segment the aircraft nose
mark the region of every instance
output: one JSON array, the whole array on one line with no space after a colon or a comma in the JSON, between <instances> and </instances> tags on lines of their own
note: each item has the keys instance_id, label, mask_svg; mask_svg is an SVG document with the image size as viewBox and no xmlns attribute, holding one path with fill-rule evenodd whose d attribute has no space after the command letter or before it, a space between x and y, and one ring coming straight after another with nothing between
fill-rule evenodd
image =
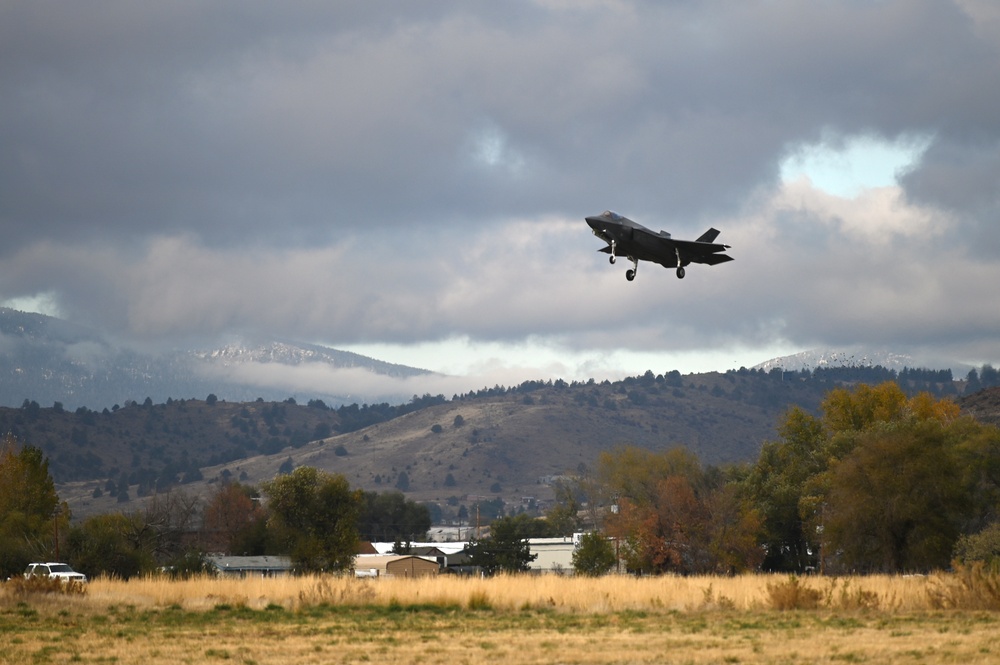
<instances>
[{"instance_id":1,"label":"aircraft nose","mask_svg":"<svg viewBox=\"0 0 1000 665\"><path fill-rule=\"evenodd\" d=\"M585 220L589 226L594 227L603 221L600 217L596 216L589 216L585 218Z\"/></svg>"}]
</instances>

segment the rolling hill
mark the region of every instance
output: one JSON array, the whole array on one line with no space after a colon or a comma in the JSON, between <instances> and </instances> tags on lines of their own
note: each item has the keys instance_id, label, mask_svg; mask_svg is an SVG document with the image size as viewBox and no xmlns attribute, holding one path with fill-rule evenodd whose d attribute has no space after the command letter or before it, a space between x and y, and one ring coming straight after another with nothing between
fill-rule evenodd
<instances>
[{"instance_id":1,"label":"rolling hill","mask_svg":"<svg viewBox=\"0 0 1000 665\"><path fill-rule=\"evenodd\" d=\"M448 400L440 398L369 416L370 424L363 426L356 407L334 409L278 403L134 405L128 409L153 411L186 407L172 415L174 425L153 425L152 430L180 432L183 423L213 422L217 430L197 429L182 441L142 449L130 438L115 455L124 465L139 464L138 477L153 478L156 460L170 452L190 462L202 451L215 450L211 436L231 447L237 438L272 427L265 418L277 408L284 412L281 431L292 438L269 442L279 450L244 447L245 454L208 461L188 476L157 472L161 491L171 486L205 496L227 478L255 485L291 468L306 465L346 475L352 486L368 490L402 489L411 498L443 505L465 503L471 495L517 502L529 497L542 501L552 497L554 480L593 467L602 452L620 445L636 445L659 451L684 445L705 463L717 465L754 460L763 442L774 438L776 425L790 404L814 411L827 390L837 384L821 373L783 379L781 374L749 371L720 374L644 376L613 383L530 382L514 388L486 390ZM60 482L60 493L79 515L120 509L119 498L107 490L110 478L99 475ZM130 501L156 488L148 482L128 487ZM151 414L131 413L135 427L147 427ZM123 475L137 472L122 468L117 476L120 487ZM307 436L329 427L329 436ZM58 463L60 452L46 451Z\"/></svg>"}]
</instances>

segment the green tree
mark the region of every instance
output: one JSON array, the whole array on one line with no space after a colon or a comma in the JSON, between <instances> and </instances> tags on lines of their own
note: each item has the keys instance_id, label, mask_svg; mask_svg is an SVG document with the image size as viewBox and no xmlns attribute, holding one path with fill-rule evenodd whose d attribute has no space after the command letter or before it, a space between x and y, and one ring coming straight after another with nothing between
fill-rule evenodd
<instances>
[{"instance_id":1,"label":"green tree","mask_svg":"<svg viewBox=\"0 0 1000 665\"><path fill-rule=\"evenodd\" d=\"M578 546L572 555L572 561L575 572L581 575L595 577L606 574L616 567L617 561L614 545L607 537L598 532L590 532L582 535Z\"/></svg>"},{"instance_id":2,"label":"green tree","mask_svg":"<svg viewBox=\"0 0 1000 665\"><path fill-rule=\"evenodd\" d=\"M473 541L469 544L470 565L479 567L487 577L502 573L512 574L530 571L530 563L537 558L537 554L531 554L527 536L523 535L526 522L517 518L503 517L491 523L490 534L487 538ZM532 520L539 522L543 520Z\"/></svg>"},{"instance_id":3,"label":"green tree","mask_svg":"<svg viewBox=\"0 0 1000 665\"><path fill-rule=\"evenodd\" d=\"M350 489L348 481L342 475L323 472L311 467L299 467L290 474L279 476L261 487L269 499L270 518L268 524L277 540L290 555L297 569L304 571L329 571L348 570L352 565L358 541L357 521L362 498L360 491Z\"/></svg>"},{"instance_id":4,"label":"green tree","mask_svg":"<svg viewBox=\"0 0 1000 665\"><path fill-rule=\"evenodd\" d=\"M925 392L908 399L896 382L886 382L877 386L859 385L852 390L838 388L830 391L821 404L821 416L817 418L797 408L790 409L779 427L780 440L764 444L757 462L745 478L742 489L763 518L765 559L763 565L764 570L802 571L820 564L818 556L821 551L820 534L824 534L828 554L832 543L828 529L830 517L839 510L847 511L850 492L833 494L835 478L839 484L848 484L848 475L832 476L834 467L852 456L860 442L869 447L888 432L923 422L954 423L958 415L958 407L950 400L937 400ZM887 464L889 459L900 461L894 455L875 461Z\"/></svg>"},{"instance_id":5,"label":"green tree","mask_svg":"<svg viewBox=\"0 0 1000 665\"><path fill-rule=\"evenodd\" d=\"M151 571L155 568L154 545L150 538L151 533L143 529L143 521L138 513L127 515L120 513L113 513L93 516L71 529L68 538L69 559L77 569L90 576L111 575L126 579Z\"/></svg>"},{"instance_id":6,"label":"green tree","mask_svg":"<svg viewBox=\"0 0 1000 665\"><path fill-rule=\"evenodd\" d=\"M780 440L763 444L757 461L743 482L745 492L762 517L764 560L761 565L765 570L801 572L817 564L815 554L818 550L815 533L808 531L799 511L806 481L827 468L823 450L826 440L826 434L821 421L795 406L785 416L778 428Z\"/></svg>"},{"instance_id":7,"label":"green tree","mask_svg":"<svg viewBox=\"0 0 1000 665\"><path fill-rule=\"evenodd\" d=\"M883 430L871 430L860 437L851 453L833 466L825 477L827 486L821 511L824 552L834 553L844 569L871 572L925 571L947 567L970 505L970 495L964 483L956 447L947 426L937 421L916 421Z\"/></svg>"},{"instance_id":8,"label":"green tree","mask_svg":"<svg viewBox=\"0 0 1000 665\"><path fill-rule=\"evenodd\" d=\"M993 523L981 531L960 537L955 546L954 557L955 561L962 564L970 564L974 562L983 562L996 571L1000 566L1000 523Z\"/></svg>"},{"instance_id":9,"label":"green tree","mask_svg":"<svg viewBox=\"0 0 1000 665\"><path fill-rule=\"evenodd\" d=\"M67 532L70 513L65 503L60 503L49 469L48 461L39 449L31 446L19 446L13 435L7 434L0 442L0 579L22 572L31 560L41 558L55 558L59 548L59 541Z\"/></svg>"},{"instance_id":10,"label":"green tree","mask_svg":"<svg viewBox=\"0 0 1000 665\"><path fill-rule=\"evenodd\" d=\"M430 512L427 507L407 499L399 490L380 493L364 491L358 519L359 536L364 540L387 542L420 540L425 537L431 526Z\"/></svg>"}]
</instances>

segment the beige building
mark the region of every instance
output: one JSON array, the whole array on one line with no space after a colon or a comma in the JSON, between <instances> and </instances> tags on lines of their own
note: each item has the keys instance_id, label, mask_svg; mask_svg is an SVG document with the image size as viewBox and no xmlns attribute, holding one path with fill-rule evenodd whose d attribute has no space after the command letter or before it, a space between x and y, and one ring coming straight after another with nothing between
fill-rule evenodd
<instances>
[{"instance_id":1,"label":"beige building","mask_svg":"<svg viewBox=\"0 0 1000 665\"><path fill-rule=\"evenodd\" d=\"M411 555L357 555L355 559L355 574L359 577L378 577L382 576L413 577L436 575L440 573L440 566L435 559Z\"/></svg>"}]
</instances>

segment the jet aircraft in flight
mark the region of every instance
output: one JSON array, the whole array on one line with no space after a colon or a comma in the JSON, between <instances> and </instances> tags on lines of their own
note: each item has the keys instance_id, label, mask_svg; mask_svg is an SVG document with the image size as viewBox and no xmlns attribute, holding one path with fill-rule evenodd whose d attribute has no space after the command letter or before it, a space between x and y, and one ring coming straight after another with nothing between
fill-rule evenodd
<instances>
[{"instance_id":1,"label":"jet aircraft in flight","mask_svg":"<svg viewBox=\"0 0 1000 665\"><path fill-rule=\"evenodd\" d=\"M615 212L606 211L599 215L586 217L586 221L595 235L609 244L598 251L610 254L610 263L615 264L617 256L625 256L634 266L626 272L626 279L631 282L636 276L639 260L651 261L668 268L676 268L677 278L685 277L685 266L694 263L713 265L734 260L723 252L730 246L714 242L720 232L712 227L694 241L673 239L670 234L664 231L657 233Z\"/></svg>"}]
</instances>

